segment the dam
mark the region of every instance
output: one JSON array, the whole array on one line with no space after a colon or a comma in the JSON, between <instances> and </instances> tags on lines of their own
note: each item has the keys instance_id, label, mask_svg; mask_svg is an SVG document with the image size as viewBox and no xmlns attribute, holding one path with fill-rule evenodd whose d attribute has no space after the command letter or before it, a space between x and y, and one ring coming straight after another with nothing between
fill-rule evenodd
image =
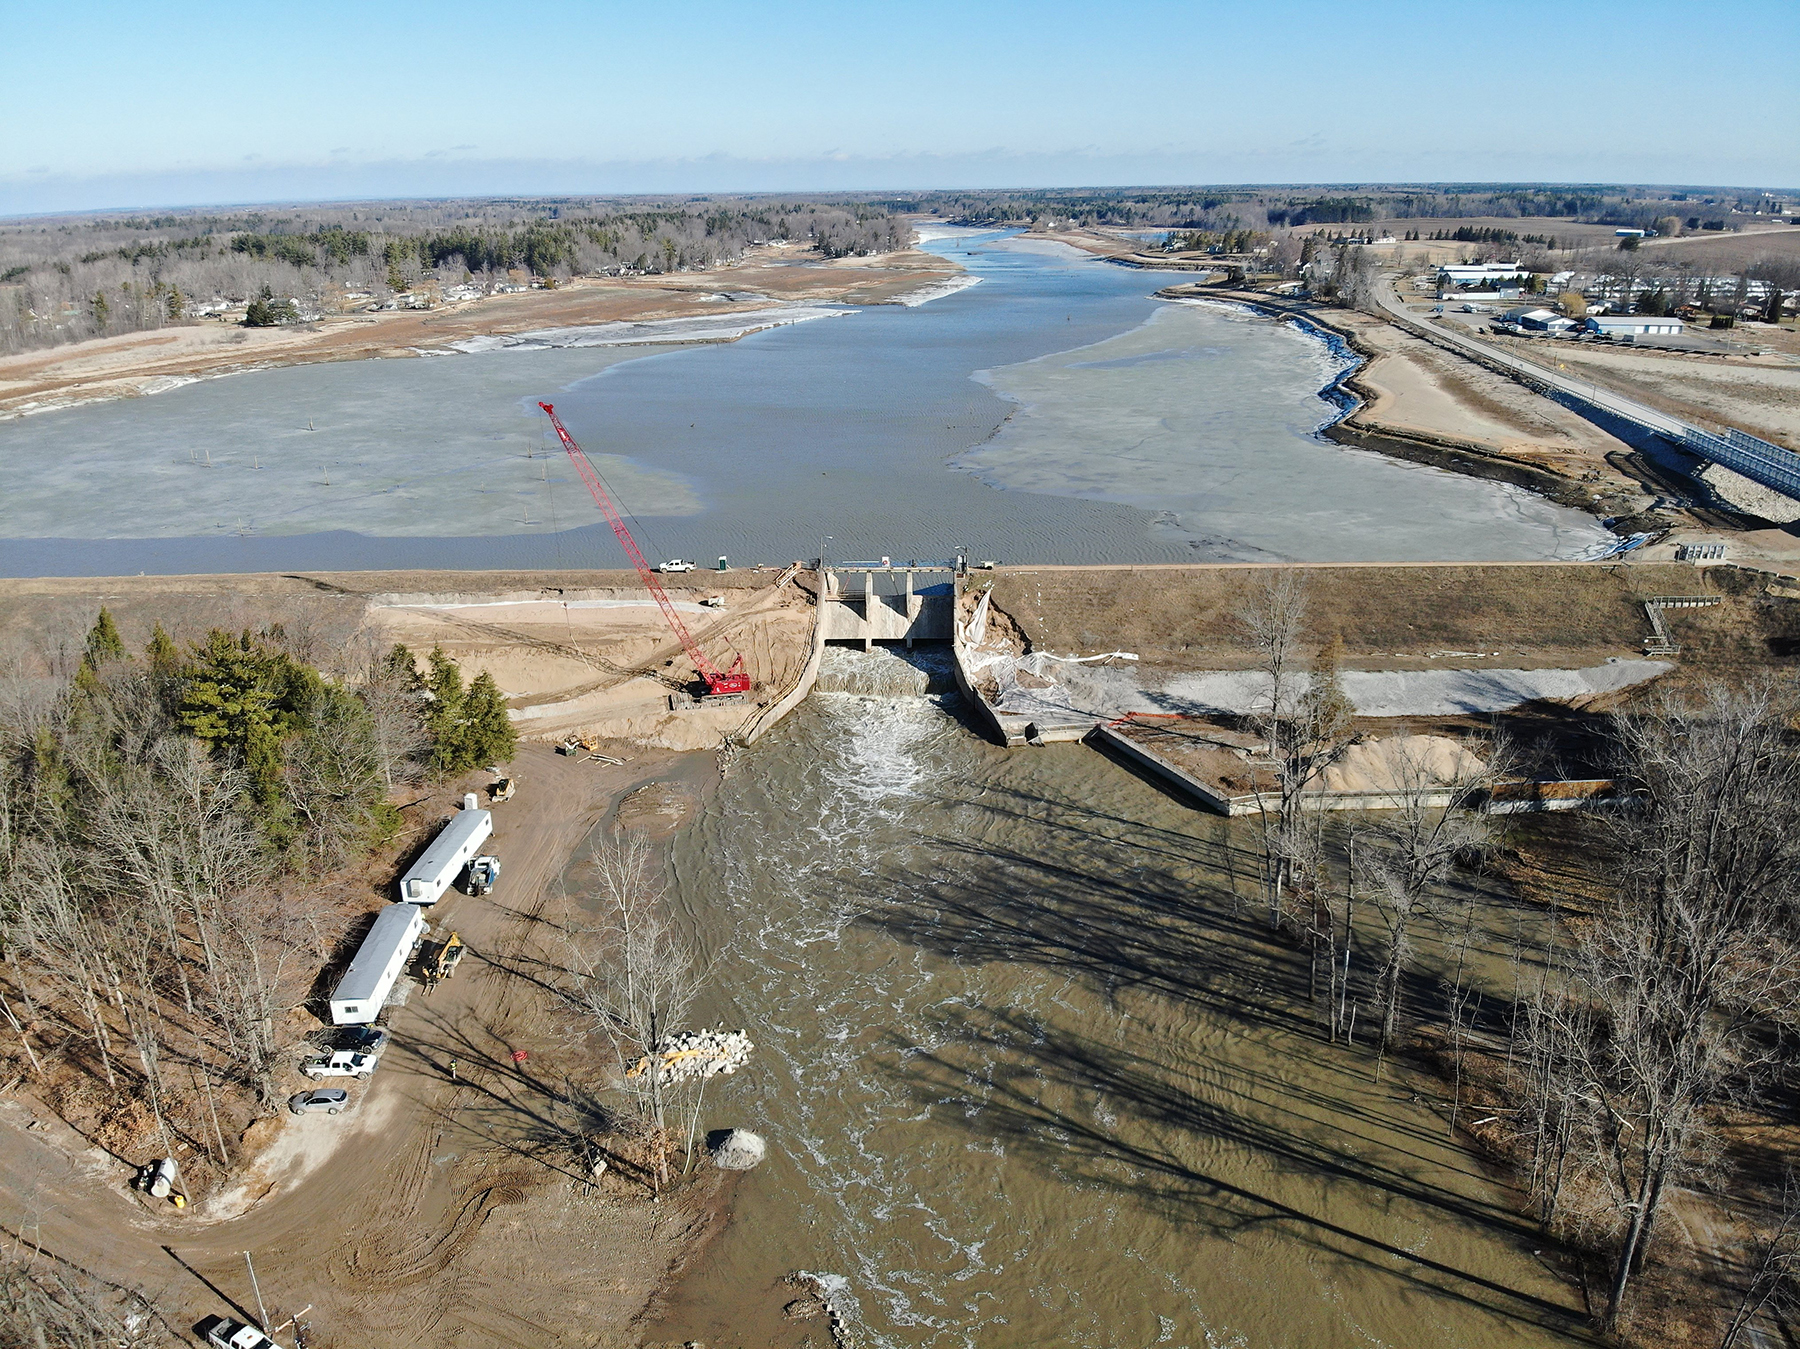
<instances>
[{"instance_id":1,"label":"dam","mask_svg":"<svg viewBox=\"0 0 1800 1349\"><path fill-rule=\"evenodd\" d=\"M909 650L919 641L949 642L954 634L957 568L953 565L895 565L885 562L864 564L848 563L823 569L817 621L825 643L858 643L865 652L878 643L899 643Z\"/></svg>"}]
</instances>

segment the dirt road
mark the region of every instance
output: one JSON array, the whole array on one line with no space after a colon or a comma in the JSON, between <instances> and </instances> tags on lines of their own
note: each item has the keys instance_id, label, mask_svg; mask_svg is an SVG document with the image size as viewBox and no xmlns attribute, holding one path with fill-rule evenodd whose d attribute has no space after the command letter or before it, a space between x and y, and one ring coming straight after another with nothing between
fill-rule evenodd
<instances>
[{"instance_id":1,"label":"dirt road","mask_svg":"<svg viewBox=\"0 0 1800 1349\"><path fill-rule=\"evenodd\" d=\"M520 794L496 810L495 851L506 863L501 885L488 900L453 894L429 913L435 931L458 930L470 951L456 977L428 996L416 992L390 1015L391 1046L372 1080L350 1085L353 1107L342 1117L282 1115L247 1131L266 1147L241 1184L184 1214L128 1191L129 1169L18 1097L0 1108L0 1119L22 1126L0 1129L0 1224L27 1243L158 1300L173 1328L185 1332L204 1315L255 1312L241 1252L253 1250L263 1293L276 1323L310 1303L311 1346L586 1345L629 1342L628 1329L704 1219L704 1195L656 1205L624 1186L595 1191L553 1140L574 1118L563 1103L565 1076L592 1063L591 1051L560 1032L540 980L569 900L557 890L562 870L593 826L629 788L659 780L698 796L713 770L709 760L642 751L624 768L585 763L528 745L515 764Z\"/></svg>"}]
</instances>

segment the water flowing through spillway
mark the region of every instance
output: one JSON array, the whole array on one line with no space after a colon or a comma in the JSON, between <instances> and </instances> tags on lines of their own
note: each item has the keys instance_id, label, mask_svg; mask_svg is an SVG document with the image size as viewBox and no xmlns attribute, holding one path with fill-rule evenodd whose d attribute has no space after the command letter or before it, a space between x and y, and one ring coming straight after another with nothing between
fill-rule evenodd
<instances>
[{"instance_id":1,"label":"water flowing through spillway","mask_svg":"<svg viewBox=\"0 0 1800 1349\"><path fill-rule=\"evenodd\" d=\"M748 1029L758 1045L751 1067L708 1110L709 1124L743 1124L769 1137L772 1158L740 1185L733 1222L688 1277L658 1340L787 1344L805 1329L781 1320L781 1277L799 1269L833 1277L833 1299L861 1345L926 1345L1487 1346L1560 1344L1577 1317L1566 1289L1534 1256L1530 1228L1402 1077L1373 1086L1367 1057L1323 1042L1307 1011L1304 955L1265 941L1250 913L1233 916L1232 883L1249 896L1256 844L1248 827L1189 812L1081 745L1008 753L976 740L939 696L823 693L740 759L711 807L675 848L676 890L718 966L700 1019Z\"/></svg>"}]
</instances>

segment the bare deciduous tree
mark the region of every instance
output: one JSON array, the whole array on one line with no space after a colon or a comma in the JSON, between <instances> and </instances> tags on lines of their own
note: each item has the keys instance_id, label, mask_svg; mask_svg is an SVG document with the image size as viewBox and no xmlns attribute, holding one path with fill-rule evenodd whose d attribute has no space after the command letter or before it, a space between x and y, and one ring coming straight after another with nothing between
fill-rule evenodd
<instances>
[{"instance_id":1,"label":"bare deciduous tree","mask_svg":"<svg viewBox=\"0 0 1800 1349\"><path fill-rule=\"evenodd\" d=\"M1733 1310L1733 1314L1721 1338L1719 1349L1733 1349L1754 1323L1766 1314L1778 1325L1789 1322L1800 1312L1800 1181L1791 1170L1785 1175L1781 1204L1774 1224L1764 1229L1753 1250L1751 1276Z\"/></svg>"},{"instance_id":2,"label":"bare deciduous tree","mask_svg":"<svg viewBox=\"0 0 1800 1349\"><path fill-rule=\"evenodd\" d=\"M565 944L567 967L560 995L593 1034L605 1039L620 1071L620 1083L637 1097L642 1120L651 1132L659 1184L667 1181L664 1151L669 1133L670 1097L682 1089L668 1076L663 1058L701 991L702 975L696 953L672 920L664 899L660 859L648 839L640 833L624 832L594 850L600 922L568 929Z\"/></svg>"},{"instance_id":3,"label":"bare deciduous tree","mask_svg":"<svg viewBox=\"0 0 1800 1349\"><path fill-rule=\"evenodd\" d=\"M1789 689L1766 684L1739 690L1715 689L1693 702L1668 694L1620 723L1621 771L1639 790L1639 808L1614 817L1621 872L1616 892L1587 923L1562 975L1552 977L1525 1016L1528 1120L1537 1137L1540 1203L1576 1226L1602 1229L1614 1244L1606 1323L1617 1325L1671 1188L1712 1168L1719 1147L1712 1112L1721 1101L1752 1090L1775 1052L1776 1039L1759 1031L1792 1020L1800 967L1796 942L1795 869L1800 863L1800 758L1786 741L1795 710ZM1569 1210L1566 1180L1580 1177L1587 1207Z\"/></svg>"},{"instance_id":4,"label":"bare deciduous tree","mask_svg":"<svg viewBox=\"0 0 1800 1349\"><path fill-rule=\"evenodd\" d=\"M112 1286L46 1254L15 1245L0 1255L0 1344L49 1349L142 1349L179 1343L149 1299L137 1292Z\"/></svg>"},{"instance_id":5,"label":"bare deciduous tree","mask_svg":"<svg viewBox=\"0 0 1800 1349\"><path fill-rule=\"evenodd\" d=\"M1319 844L1316 830L1309 826L1304 795L1347 748L1352 710L1337 678L1335 642L1323 651L1310 673L1303 668L1302 646L1306 630L1307 597L1302 574L1287 570L1271 573L1239 612L1239 623L1259 656L1259 669L1265 684L1248 720L1266 743L1277 777L1275 810L1270 810L1266 792L1257 794L1264 839L1265 887L1271 928L1281 926L1287 893L1319 874Z\"/></svg>"},{"instance_id":6,"label":"bare deciduous tree","mask_svg":"<svg viewBox=\"0 0 1800 1349\"><path fill-rule=\"evenodd\" d=\"M1485 846L1491 834L1491 818L1474 809L1477 794L1492 781L1498 769L1491 746L1483 746L1485 755L1402 737L1392 748L1394 802L1359 839L1358 869L1369 882L1374 904L1388 931L1387 952L1377 984L1382 1004L1379 1040L1384 1051L1393 1041L1401 988L1411 953L1412 937L1417 921L1434 917L1436 891L1462 857Z\"/></svg>"}]
</instances>

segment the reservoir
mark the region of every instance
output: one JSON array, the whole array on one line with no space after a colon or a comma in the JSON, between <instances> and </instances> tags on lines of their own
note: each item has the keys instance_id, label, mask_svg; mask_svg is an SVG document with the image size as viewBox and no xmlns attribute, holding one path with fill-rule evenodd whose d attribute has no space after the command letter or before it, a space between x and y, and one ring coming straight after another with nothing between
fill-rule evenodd
<instances>
[{"instance_id":1,"label":"reservoir","mask_svg":"<svg viewBox=\"0 0 1800 1349\"><path fill-rule=\"evenodd\" d=\"M0 521L0 575L81 575L309 569L617 567L623 556L552 440L535 402L552 400L633 515L647 553L756 565L812 556L941 559L964 547L976 558L1048 563L1238 560L1510 560L1578 556L1606 537L1595 521L1519 490L1336 446L1316 433L1338 410L1321 392L1345 364L1316 337L1218 305L1167 304L1151 298L1168 277L1107 265L1045 240L947 229L924 246L958 260L979 283L918 306L812 307L737 342L694 345L585 346L580 331L478 351L270 369L189 384L151 397L92 404L0 423L9 509ZM726 326L745 303L720 296Z\"/></svg>"}]
</instances>

